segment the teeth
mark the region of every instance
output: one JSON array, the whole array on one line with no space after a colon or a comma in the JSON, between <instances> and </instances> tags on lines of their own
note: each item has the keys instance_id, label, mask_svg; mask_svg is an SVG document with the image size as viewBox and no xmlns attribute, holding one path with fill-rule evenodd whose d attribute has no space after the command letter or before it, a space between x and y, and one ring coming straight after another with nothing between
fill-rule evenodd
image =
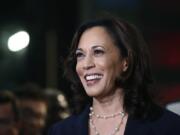
<instances>
[{"instance_id":1,"label":"teeth","mask_svg":"<svg viewBox=\"0 0 180 135\"><path fill-rule=\"evenodd\" d=\"M102 75L90 75L85 77L87 81L97 79L101 79L102 77Z\"/></svg>"}]
</instances>

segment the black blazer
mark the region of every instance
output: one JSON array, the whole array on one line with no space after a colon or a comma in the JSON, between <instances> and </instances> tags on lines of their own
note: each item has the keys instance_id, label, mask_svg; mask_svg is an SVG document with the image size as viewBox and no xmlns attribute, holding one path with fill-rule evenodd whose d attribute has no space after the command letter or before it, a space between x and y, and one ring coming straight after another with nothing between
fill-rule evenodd
<instances>
[{"instance_id":1,"label":"black blazer","mask_svg":"<svg viewBox=\"0 0 180 135\"><path fill-rule=\"evenodd\" d=\"M161 115L154 119L142 119L144 120L134 119L128 116L127 124L126 126L124 135L180 135L180 116L177 115L165 109L162 109L161 107ZM89 107L88 107L79 115L74 115L62 121L57 123L50 128L49 133L48 135L88 135L88 129L89 111Z\"/></svg>"}]
</instances>

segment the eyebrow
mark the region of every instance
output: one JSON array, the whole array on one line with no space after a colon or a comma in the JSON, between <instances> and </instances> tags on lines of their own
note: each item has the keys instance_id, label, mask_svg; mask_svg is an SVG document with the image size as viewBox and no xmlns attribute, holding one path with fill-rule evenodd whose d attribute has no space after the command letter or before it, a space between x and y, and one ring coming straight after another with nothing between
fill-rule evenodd
<instances>
[{"instance_id":1,"label":"eyebrow","mask_svg":"<svg viewBox=\"0 0 180 135\"><path fill-rule=\"evenodd\" d=\"M77 48L76 51L83 51L82 48Z\"/></svg>"},{"instance_id":2,"label":"eyebrow","mask_svg":"<svg viewBox=\"0 0 180 135\"><path fill-rule=\"evenodd\" d=\"M98 45L96 45L91 48L95 49L97 48L101 48L105 49L104 46Z\"/></svg>"},{"instance_id":3,"label":"eyebrow","mask_svg":"<svg viewBox=\"0 0 180 135\"><path fill-rule=\"evenodd\" d=\"M93 48L91 49L101 48L105 49L105 47L100 45L96 45L91 47ZM83 49L81 48L77 48L76 51L83 51Z\"/></svg>"}]
</instances>

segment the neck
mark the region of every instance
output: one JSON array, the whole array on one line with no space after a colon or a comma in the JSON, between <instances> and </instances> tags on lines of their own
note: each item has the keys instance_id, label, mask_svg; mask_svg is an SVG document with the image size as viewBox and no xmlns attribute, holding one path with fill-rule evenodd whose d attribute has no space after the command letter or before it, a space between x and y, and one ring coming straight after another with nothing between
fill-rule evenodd
<instances>
[{"instance_id":1,"label":"neck","mask_svg":"<svg viewBox=\"0 0 180 135\"><path fill-rule=\"evenodd\" d=\"M106 95L106 98L95 98L94 96L93 101L93 105L92 105L94 109L94 113L95 112L99 114L106 115L113 113L119 112L120 111L124 111L123 106L123 96L122 91L123 90L119 89L115 91L113 95L112 93L110 96L107 97Z\"/></svg>"}]
</instances>

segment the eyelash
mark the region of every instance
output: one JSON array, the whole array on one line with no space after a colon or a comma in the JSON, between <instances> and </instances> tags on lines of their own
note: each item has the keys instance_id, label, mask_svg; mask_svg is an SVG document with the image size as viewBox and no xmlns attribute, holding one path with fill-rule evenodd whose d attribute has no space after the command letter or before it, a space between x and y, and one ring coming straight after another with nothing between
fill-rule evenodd
<instances>
[{"instance_id":1,"label":"eyelash","mask_svg":"<svg viewBox=\"0 0 180 135\"><path fill-rule=\"evenodd\" d=\"M75 55L76 55L76 59L79 59L83 57L85 55L81 52L77 52Z\"/></svg>"},{"instance_id":2,"label":"eyelash","mask_svg":"<svg viewBox=\"0 0 180 135\"><path fill-rule=\"evenodd\" d=\"M94 55L96 56L100 56L104 54L105 52L103 50L97 49L95 50L94 51Z\"/></svg>"},{"instance_id":3,"label":"eyelash","mask_svg":"<svg viewBox=\"0 0 180 135\"><path fill-rule=\"evenodd\" d=\"M99 49L95 49L94 51L93 49L93 55L96 57L101 56L105 53L104 50ZM86 56L81 52L76 52L76 54L75 55L77 60L79 60L83 58L84 57Z\"/></svg>"}]
</instances>

